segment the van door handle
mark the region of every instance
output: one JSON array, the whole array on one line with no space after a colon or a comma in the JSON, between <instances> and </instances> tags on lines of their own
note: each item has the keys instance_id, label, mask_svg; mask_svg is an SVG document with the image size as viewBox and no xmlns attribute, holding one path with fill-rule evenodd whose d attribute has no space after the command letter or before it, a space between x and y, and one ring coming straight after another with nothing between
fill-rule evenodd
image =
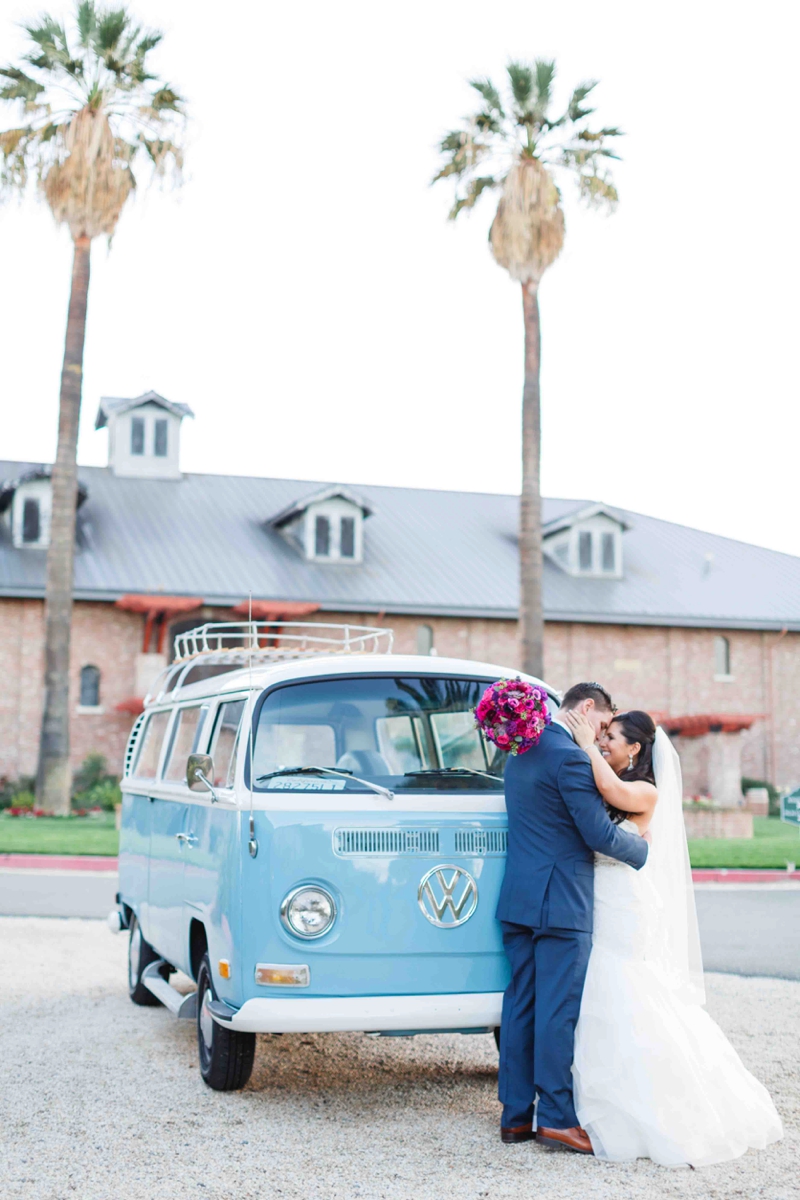
<instances>
[{"instance_id":1,"label":"van door handle","mask_svg":"<svg viewBox=\"0 0 800 1200\"><path fill-rule=\"evenodd\" d=\"M177 840L185 845L193 846L198 840L194 834L188 834L183 832L179 832L175 836Z\"/></svg>"}]
</instances>

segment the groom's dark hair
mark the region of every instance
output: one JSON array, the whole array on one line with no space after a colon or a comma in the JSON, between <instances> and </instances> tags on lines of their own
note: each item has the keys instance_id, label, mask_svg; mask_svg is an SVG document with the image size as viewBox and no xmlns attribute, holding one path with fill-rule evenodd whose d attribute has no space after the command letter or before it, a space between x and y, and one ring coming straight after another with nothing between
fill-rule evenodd
<instances>
[{"instance_id":1,"label":"groom's dark hair","mask_svg":"<svg viewBox=\"0 0 800 1200\"><path fill-rule=\"evenodd\" d=\"M567 711L573 709L586 699L592 699L597 709L603 712L614 712L615 708L608 692L598 682L582 682L570 687L564 695L561 702L561 709Z\"/></svg>"}]
</instances>

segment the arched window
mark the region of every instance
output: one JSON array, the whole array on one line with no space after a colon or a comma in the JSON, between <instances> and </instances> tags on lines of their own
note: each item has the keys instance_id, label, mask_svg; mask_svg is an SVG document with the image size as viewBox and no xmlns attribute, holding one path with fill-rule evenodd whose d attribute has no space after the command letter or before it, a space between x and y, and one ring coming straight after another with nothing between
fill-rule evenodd
<instances>
[{"instance_id":1,"label":"arched window","mask_svg":"<svg viewBox=\"0 0 800 1200\"><path fill-rule=\"evenodd\" d=\"M431 626L425 624L417 626L416 634L417 654L422 655L430 655L433 648L433 630Z\"/></svg>"},{"instance_id":2,"label":"arched window","mask_svg":"<svg viewBox=\"0 0 800 1200\"><path fill-rule=\"evenodd\" d=\"M100 703L100 680L101 674L99 668L93 665L85 665L80 671L80 707L98 707Z\"/></svg>"},{"instance_id":3,"label":"arched window","mask_svg":"<svg viewBox=\"0 0 800 1200\"><path fill-rule=\"evenodd\" d=\"M730 643L728 638L723 636L716 636L714 639L714 670L715 676L729 677L731 673Z\"/></svg>"}]
</instances>

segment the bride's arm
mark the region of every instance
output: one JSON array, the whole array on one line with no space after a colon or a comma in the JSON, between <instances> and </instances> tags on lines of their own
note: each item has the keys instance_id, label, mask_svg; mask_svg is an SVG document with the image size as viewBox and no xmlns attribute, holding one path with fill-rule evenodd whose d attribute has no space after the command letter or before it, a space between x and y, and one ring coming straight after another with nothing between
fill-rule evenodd
<instances>
[{"instance_id":1,"label":"bride's arm","mask_svg":"<svg viewBox=\"0 0 800 1200\"><path fill-rule=\"evenodd\" d=\"M651 815L658 797L655 787L647 781L622 781L603 757L595 741L594 731L588 721L580 714L568 712L561 718L568 724L577 744L588 753L597 789L608 803L618 810L634 814Z\"/></svg>"}]
</instances>

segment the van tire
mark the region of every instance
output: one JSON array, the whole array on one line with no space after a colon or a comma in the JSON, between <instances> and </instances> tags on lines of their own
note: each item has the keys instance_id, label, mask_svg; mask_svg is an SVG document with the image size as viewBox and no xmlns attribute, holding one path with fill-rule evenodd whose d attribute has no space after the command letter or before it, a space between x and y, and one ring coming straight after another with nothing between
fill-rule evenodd
<instances>
[{"instance_id":1,"label":"van tire","mask_svg":"<svg viewBox=\"0 0 800 1200\"><path fill-rule=\"evenodd\" d=\"M136 914L132 913L130 919L129 951L128 956L128 988L130 998L134 1004L141 1006L159 1006L161 1002L146 987L142 982L142 975L146 967L161 957L144 938Z\"/></svg>"},{"instance_id":2,"label":"van tire","mask_svg":"<svg viewBox=\"0 0 800 1200\"><path fill-rule=\"evenodd\" d=\"M498 1027L494 1027L493 1032L494 1038L498 1052L499 1052L500 1048L500 1042L501 1030L500 1026L496 1026Z\"/></svg>"},{"instance_id":3,"label":"van tire","mask_svg":"<svg viewBox=\"0 0 800 1200\"><path fill-rule=\"evenodd\" d=\"M238 1090L245 1086L252 1072L256 1040L256 1034L230 1030L218 1024L206 1009L208 999L216 999L208 954L204 954L199 968L197 982L197 1032L199 1065L204 1082L214 1090L223 1091Z\"/></svg>"}]
</instances>

